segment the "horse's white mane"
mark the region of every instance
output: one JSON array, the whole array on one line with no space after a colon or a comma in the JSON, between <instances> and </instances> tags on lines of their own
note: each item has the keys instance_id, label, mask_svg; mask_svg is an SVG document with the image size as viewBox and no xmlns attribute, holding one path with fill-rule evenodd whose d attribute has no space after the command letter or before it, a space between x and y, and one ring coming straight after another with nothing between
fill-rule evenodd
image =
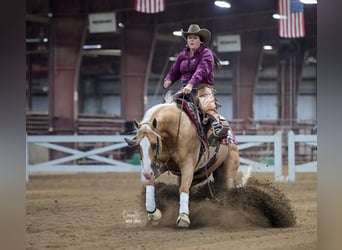
<instances>
[{"instance_id":1,"label":"horse's white mane","mask_svg":"<svg viewBox=\"0 0 342 250\"><path fill-rule=\"evenodd\" d=\"M147 123L149 120L151 116L155 111L157 109L162 105L164 104L158 104L154 106L147 110L141 122L142 123Z\"/></svg>"},{"instance_id":2,"label":"horse's white mane","mask_svg":"<svg viewBox=\"0 0 342 250\"><path fill-rule=\"evenodd\" d=\"M154 106L147 110L141 122L144 123L148 122L151 116L155 111L157 109L161 106L162 106L166 104L171 104L173 102L173 98L172 91L170 90L165 94L164 101L165 99L165 103L158 104Z\"/></svg>"},{"instance_id":3,"label":"horse's white mane","mask_svg":"<svg viewBox=\"0 0 342 250\"><path fill-rule=\"evenodd\" d=\"M168 92L167 90L167 94L166 92L164 99L166 104L167 103L171 103L173 101L173 97L172 92L170 89Z\"/></svg>"},{"instance_id":4,"label":"horse's white mane","mask_svg":"<svg viewBox=\"0 0 342 250\"><path fill-rule=\"evenodd\" d=\"M168 91L165 96L164 98L165 102L160 104L155 105L148 109L145 114L137 130L138 135L137 142L140 143L140 142L146 134L153 134L158 137L161 138L159 134L151 127L152 125L151 116L154 114L156 110L163 106L176 105L173 101L172 91Z\"/></svg>"}]
</instances>

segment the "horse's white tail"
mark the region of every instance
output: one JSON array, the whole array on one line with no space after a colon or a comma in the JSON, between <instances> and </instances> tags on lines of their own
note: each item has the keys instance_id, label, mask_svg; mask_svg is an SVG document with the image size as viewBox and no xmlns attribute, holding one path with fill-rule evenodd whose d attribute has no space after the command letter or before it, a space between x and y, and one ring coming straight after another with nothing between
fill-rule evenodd
<instances>
[{"instance_id":1,"label":"horse's white tail","mask_svg":"<svg viewBox=\"0 0 342 250\"><path fill-rule=\"evenodd\" d=\"M251 176L252 171L252 167L253 166L249 165L246 172L242 172L241 183L236 187L244 187L246 184L248 180Z\"/></svg>"}]
</instances>

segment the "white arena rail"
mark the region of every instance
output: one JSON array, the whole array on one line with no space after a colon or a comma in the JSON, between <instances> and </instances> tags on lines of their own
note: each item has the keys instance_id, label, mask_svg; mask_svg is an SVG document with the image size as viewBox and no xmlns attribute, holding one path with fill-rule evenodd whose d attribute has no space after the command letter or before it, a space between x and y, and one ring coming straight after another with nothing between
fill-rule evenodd
<instances>
[{"instance_id":1,"label":"white arena rail","mask_svg":"<svg viewBox=\"0 0 342 250\"><path fill-rule=\"evenodd\" d=\"M45 136L26 136L26 181L28 181L30 173L38 172L47 173L59 173L64 172L68 173L79 172L141 172L141 166L129 164L124 162L99 155L99 154L126 147L127 145L123 138L128 135L115 135L111 136L107 135L60 135L52 136L49 135ZM264 164L244 158L240 157L240 163L245 165L240 165L240 171L247 171L247 167L252 166L254 172L274 172L275 181L284 181L284 177L282 174L282 133L278 132L274 135L240 135L236 136L239 143L238 147L240 151L269 142L273 143L274 147L274 165L268 165ZM28 150L30 144L50 149L69 154L63 157L34 164L30 164L30 156ZM94 143L98 142L110 144L103 147L97 147L87 151L83 151L73 148L74 143ZM83 158L88 158L98 162L102 162L104 164L92 165L77 165L75 161L73 166L66 163ZM64 145L70 143L70 147Z\"/></svg>"},{"instance_id":2,"label":"white arena rail","mask_svg":"<svg viewBox=\"0 0 342 250\"><path fill-rule=\"evenodd\" d=\"M129 164L124 162L99 155L99 154L122 148L127 147L127 143L124 140L125 135L116 135L112 136L108 135L61 135L51 136L26 136L26 181L28 181L30 173L37 172L55 172L53 173L63 172L139 172L142 166ZM70 154L70 155L62 157L58 159L50 160L36 164L30 164L30 159L28 151L29 144L33 144L42 147ZM82 151L72 148L73 144L72 143L90 143L88 142L94 143L98 142L111 144L103 147L99 147L86 151ZM88 158L95 161L104 163L105 164L93 165L73 165L63 164L77 159ZM66 146L63 143L70 143L70 147ZM62 145L57 145L62 143Z\"/></svg>"},{"instance_id":3,"label":"white arena rail","mask_svg":"<svg viewBox=\"0 0 342 250\"><path fill-rule=\"evenodd\" d=\"M302 164L296 165L296 164L295 155L296 157L295 148L295 144L296 142L300 142L313 146L317 146L317 135L299 135L301 134L296 135L293 131L289 131L288 134L288 181L291 182L295 182L295 173L298 172L317 172L317 161L313 161Z\"/></svg>"}]
</instances>

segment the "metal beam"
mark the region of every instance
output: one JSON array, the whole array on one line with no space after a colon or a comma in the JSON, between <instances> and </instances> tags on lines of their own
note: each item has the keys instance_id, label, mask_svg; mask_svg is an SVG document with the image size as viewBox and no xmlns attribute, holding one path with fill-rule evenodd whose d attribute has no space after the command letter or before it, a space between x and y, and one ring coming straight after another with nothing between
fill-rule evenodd
<instances>
[{"instance_id":1,"label":"metal beam","mask_svg":"<svg viewBox=\"0 0 342 250\"><path fill-rule=\"evenodd\" d=\"M47 16L36 15L30 14L26 14L26 21L29 22L37 23L48 24L50 23L50 18Z\"/></svg>"}]
</instances>

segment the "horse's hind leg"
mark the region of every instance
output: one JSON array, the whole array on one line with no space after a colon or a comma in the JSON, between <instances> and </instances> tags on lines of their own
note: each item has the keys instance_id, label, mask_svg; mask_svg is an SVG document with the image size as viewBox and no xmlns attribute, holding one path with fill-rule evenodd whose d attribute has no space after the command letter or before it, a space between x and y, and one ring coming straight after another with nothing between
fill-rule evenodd
<instances>
[{"instance_id":1,"label":"horse's hind leg","mask_svg":"<svg viewBox=\"0 0 342 250\"><path fill-rule=\"evenodd\" d=\"M227 166L226 164L227 170L227 184L228 188L232 188L235 187L235 180L240 163L239 152L238 148L236 144L229 144L229 152L227 162Z\"/></svg>"},{"instance_id":2,"label":"horse's hind leg","mask_svg":"<svg viewBox=\"0 0 342 250\"><path fill-rule=\"evenodd\" d=\"M216 192L218 192L225 189L227 184L228 172L227 162L223 162L213 173L214 181L214 187Z\"/></svg>"},{"instance_id":3,"label":"horse's hind leg","mask_svg":"<svg viewBox=\"0 0 342 250\"><path fill-rule=\"evenodd\" d=\"M235 187L235 179L240 162L239 161L239 154L237 146L234 144L230 144L229 147L228 155L226 159L219 168L216 169L213 174L214 180L214 185L216 190L221 190L226 187L229 189Z\"/></svg>"}]
</instances>

